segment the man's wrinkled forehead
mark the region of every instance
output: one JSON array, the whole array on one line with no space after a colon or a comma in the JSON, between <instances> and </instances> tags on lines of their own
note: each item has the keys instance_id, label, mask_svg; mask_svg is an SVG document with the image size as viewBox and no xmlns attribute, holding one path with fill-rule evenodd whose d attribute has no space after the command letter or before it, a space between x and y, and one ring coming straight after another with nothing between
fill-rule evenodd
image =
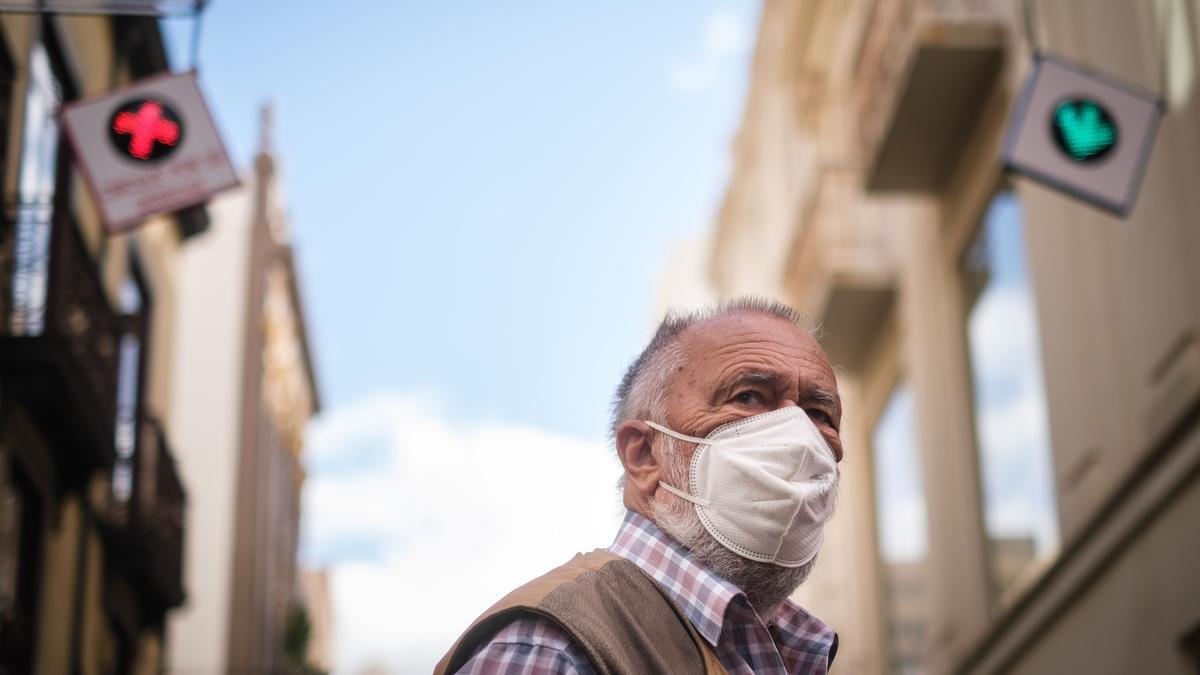
<instances>
[{"instance_id":1,"label":"man's wrinkled forehead","mask_svg":"<svg viewBox=\"0 0 1200 675\"><path fill-rule=\"evenodd\" d=\"M806 329L780 317L752 312L737 312L708 319L691 326L679 336L685 365L682 371L689 375L690 384L699 385L704 381L712 386L720 386L720 382L736 375L737 371L757 368L768 371L778 371L828 389L836 389L836 379L830 362L817 342Z\"/></svg>"}]
</instances>

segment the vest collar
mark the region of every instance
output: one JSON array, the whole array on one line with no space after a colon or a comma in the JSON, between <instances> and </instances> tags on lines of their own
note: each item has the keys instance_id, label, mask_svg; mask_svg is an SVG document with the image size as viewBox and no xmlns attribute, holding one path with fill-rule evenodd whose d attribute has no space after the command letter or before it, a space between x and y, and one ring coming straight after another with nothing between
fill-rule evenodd
<instances>
[{"instance_id":1,"label":"vest collar","mask_svg":"<svg viewBox=\"0 0 1200 675\"><path fill-rule=\"evenodd\" d=\"M730 606L736 602L739 606L739 615L753 612L744 594L736 585L719 576L705 565L694 558L690 551L674 540L643 515L628 510L615 540L608 550L631 561L659 584L682 610L700 634L714 647L718 644ZM790 600L785 602L772 622L786 633L790 627L804 625L806 634L828 631L832 637L833 632Z\"/></svg>"}]
</instances>

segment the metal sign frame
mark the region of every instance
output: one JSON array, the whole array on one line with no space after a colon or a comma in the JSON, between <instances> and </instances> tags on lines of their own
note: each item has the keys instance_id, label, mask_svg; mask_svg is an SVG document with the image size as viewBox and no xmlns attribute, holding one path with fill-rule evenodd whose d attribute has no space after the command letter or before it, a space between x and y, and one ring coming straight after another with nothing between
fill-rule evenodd
<instances>
[{"instance_id":1,"label":"metal sign frame","mask_svg":"<svg viewBox=\"0 0 1200 675\"><path fill-rule=\"evenodd\" d=\"M1165 103L1161 97L1133 85L1055 55L1036 53L1034 57L1032 67L1014 108L1001 152L1001 158L1005 170L1028 176L1066 194L1122 217L1127 216L1136 199L1165 109ZM1140 146L1127 192L1120 201L1112 201L1019 161L1013 156L1024 127L1032 122L1026 120L1043 68L1049 64L1095 81L1155 107L1157 112L1145 132L1149 137Z\"/></svg>"},{"instance_id":2,"label":"metal sign frame","mask_svg":"<svg viewBox=\"0 0 1200 675\"><path fill-rule=\"evenodd\" d=\"M177 211L205 202L218 192L238 186L240 182L207 101L199 87L197 71L191 70L180 73L163 73L138 80L89 98L71 102L59 112L63 130L77 164L91 191L106 232L116 234L137 227L155 214ZM209 186L211 191L204 197L193 201L172 204L166 208L150 211L136 218L113 217L106 205L102 184L94 173L94 168L83 158L83 148L74 123L66 118L71 110L93 105L103 100L112 100L120 95L132 93L158 81L171 80L178 78L191 78L200 107L196 112L209 124L217 146L214 152L219 154L230 173L223 182ZM100 141L100 145L106 145L105 141Z\"/></svg>"},{"instance_id":3,"label":"metal sign frame","mask_svg":"<svg viewBox=\"0 0 1200 675\"><path fill-rule=\"evenodd\" d=\"M120 15L164 17L196 16L202 12L207 0L0 0L0 12L71 14L94 15Z\"/></svg>"}]
</instances>

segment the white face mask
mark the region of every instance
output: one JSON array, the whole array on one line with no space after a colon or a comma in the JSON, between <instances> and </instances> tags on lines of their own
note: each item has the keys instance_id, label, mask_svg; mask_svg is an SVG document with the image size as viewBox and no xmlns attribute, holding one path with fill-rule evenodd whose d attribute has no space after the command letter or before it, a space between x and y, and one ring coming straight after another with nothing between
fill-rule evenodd
<instances>
[{"instance_id":1,"label":"white face mask","mask_svg":"<svg viewBox=\"0 0 1200 675\"><path fill-rule=\"evenodd\" d=\"M745 558L786 567L800 567L813 559L822 545L824 524L833 514L836 497L837 467L833 451L804 411L797 407L789 407L724 424L702 439L680 434L648 420L647 425L674 438L698 444L690 463L688 493L660 481L662 488L694 504L703 527L722 545Z\"/></svg>"}]
</instances>

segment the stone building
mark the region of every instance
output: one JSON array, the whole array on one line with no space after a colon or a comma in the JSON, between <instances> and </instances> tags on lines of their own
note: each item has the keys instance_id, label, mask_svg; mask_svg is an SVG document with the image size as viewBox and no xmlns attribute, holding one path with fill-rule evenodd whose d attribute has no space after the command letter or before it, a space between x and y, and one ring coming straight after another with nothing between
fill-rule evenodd
<instances>
[{"instance_id":1,"label":"stone building","mask_svg":"<svg viewBox=\"0 0 1200 675\"><path fill-rule=\"evenodd\" d=\"M717 296L758 294L781 298L819 319L845 402L842 500L815 572L798 599L842 632L836 668L847 673L1191 673L1200 663L1200 345L1200 77L1200 3L1190 0L1131 2L1116 0L768 0L763 7L744 118L733 144L733 169L699 271ZM1134 209L1122 219L1002 168L998 155L1009 119L1036 47L1162 96L1165 111ZM898 579L921 592L921 603L897 613L889 598ZM896 622L922 626L895 637Z\"/></svg>"},{"instance_id":2,"label":"stone building","mask_svg":"<svg viewBox=\"0 0 1200 675\"><path fill-rule=\"evenodd\" d=\"M301 596L310 620L311 629L309 642L307 646L307 661L310 666L319 670L328 671L333 670L333 629L335 621L333 613L330 572L328 568L300 569Z\"/></svg>"},{"instance_id":3,"label":"stone building","mask_svg":"<svg viewBox=\"0 0 1200 675\"><path fill-rule=\"evenodd\" d=\"M287 672L284 641L288 611L302 596L296 556L299 537L304 426L320 407L278 165L272 149L270 111L264 110L256 165L239 187L215 197L210 205L212 228L181 257L177 281L189 301L175 314L181 343L174 363L178 376L174 399L179 467L188 484L192 515L184 571L193 593L171 620L170 667L181 672Z\"/></svg>"},{"instance_id":4,"label":"stone building","mask_svg":"<svg viewBox=\"0 0 1200 675\"><path fill-rule=\"evenodd\" d=\"M208 222L201 206L156 217L121 235L108 235L65 141L59 113L64 103L106 92L116 86L169 69L157 21L147 17L74 16L0 12L0 180L4 199L0 222L0 673L160 673L166 613L186 597L181 568L187 499L173 459L174 314L180 299L173 268L179 254Z\"/></svg>"}]
</instances>

